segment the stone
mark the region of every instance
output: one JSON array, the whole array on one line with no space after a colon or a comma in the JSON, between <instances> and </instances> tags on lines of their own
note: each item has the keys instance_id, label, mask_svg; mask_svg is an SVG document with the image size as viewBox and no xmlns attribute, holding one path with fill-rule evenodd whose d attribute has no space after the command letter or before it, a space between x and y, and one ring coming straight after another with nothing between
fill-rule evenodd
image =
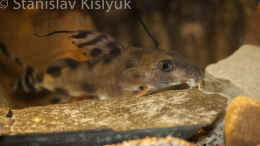
<instances>
[{"instance_id":1,"label":"stone","mask_svg":"<svg viewBox=\"0 0 260 146\"><path fill-rule=\"evenodd\" d=\"M139 140L135 140L124 142L121 144L111 145L107 145L110 146L195 146L195 144L193 144L181 139L172 137L160 138L148 138L150 137L143 139Z\"/></svg>"},{"instance_id":2,"label":"stone","mask_svg":"<svg viewBox=\"0 0 260 146\"><path fill-rule=\"evenodd\" d=\"M241 96L249 96L257 98L260 98L260 90L256 88L258 88L260 84L260 64L258 63L260 60L260 48L252 45L245 45L238 49L235 53L229 57L220 61L215 64L212 64L207 67L205 71L206 73L205 78L203 82L200 87L200 89L203 93L210 94L216 94L221 95L228 98L228 105L234 97ZM222 118L216 125L215 127L206 138L201 139L197 144L200 145L209 144L217 145L224 144L224 129L225 121L224 123L225 118Z\"/></svg>"},{"instance_id":3,"label":"stone","mask_svg":"<svg viewBox=\"0 0 260 146\"><path fill-rule=\"evenodd\" d=\"M199 139L196 143L197 146L219 146L224 145L224 118L219 119L214 125L212 130L211 128L210 131L204 136L199 137Z\"/></svg>"},{"instance_id":4,"label":"stone","mask_svg":"<svg viewBox=\"0 0 260 146\"><path fill-rule=\"evenodd\" d=\"M244 45L234 53L234 54L227 58L218 62L218 63L210 65L206 68L206 72L215 77L216 78L218 78L230 81L232 86L226 86L225 93L231 92L236 94L236 88L241 97L242 96L247 96L254 97L260 99L260 75L259 77L260 71L260 47L258 47L251 45ZM225 89L222 87L223 90L217 92L221 93ZM237 97L232 95L227 95L231 97ZM229 89L234 91L226 91L229 90Z\"/></svg>"},{"instance_id":5,"label":"stone","mask_svg":"<svg viewBox=\"0 0 260 146\"><path fill-rule=\"evenodd\" d=\"M254 99L250 97L237 97L232 101L227 110L225 121L225 142L226 146L241 146L250 145L254 146L260 143L260 126L259 122L260 120L260 100Z\"/></svg>"},{"instance_id":6,"label":"stone","mask_svg":"<svg viewBox=\"0 0 260 146\"><path fill-rule=\"evenodd\" d=\"M9 118L5 116L8 112L8 108L0 109L0 121L4 126L4 134L11 135L35 133L47 133L84 130L97 129L112 129L117 131L136 130L141 129L174 127L178 126L201 125L211 125L225 109L227 100L226 98L218 95L207 95L195 89L191 90L175 91L169 91L142 97L121 98L117 98L109 100L87 100L79 103L59 105L53 105L42 107L34 107L16 110L12 110L13 116Z\"/></svg>"},{"instance_id":7,"label":"stone","mask_svg":"<svg viewBox=\"0 0 260 146\"><path fill-rule=\"evenodd\" d=\"M260 90L256 88L260 85L260 65L256 62L260 62L260 48L252 45L245 45L237 50L234 54L227 58L222 60L215 64L210 65L206 68L205 72L206 72L204 80L199 89L204 93L209 94L217 94L228 98L228 105L234 97L241 96L246 95L244 96L260 97ZM197 144L200 145L208 144L209 145L215 145L224 144L224 118L222 118L216 125L215 127L206 138L201 139Z\"/></svg>"},{"instance_id":8,"label":"stone","mask_svg":"<svg viewBox=\"0 0 260 146\"><path fill-rule=\"evenodd\" d=\"M200 87L200 89L203 93L210 94L218 94L228 98L229 100L229 101L234 97L242 95L246 94L245 93L244 91L235 85L230 81L225 79L217 78L212 75L206 72L205 77Z\"/></svg>"}]
</instances>

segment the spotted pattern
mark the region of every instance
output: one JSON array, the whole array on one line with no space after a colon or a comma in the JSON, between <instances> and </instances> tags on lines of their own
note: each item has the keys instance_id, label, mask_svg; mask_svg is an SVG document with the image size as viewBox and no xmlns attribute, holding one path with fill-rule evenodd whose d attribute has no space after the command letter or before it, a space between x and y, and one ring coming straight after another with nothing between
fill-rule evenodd
<instances>
[{"instance_id":1,"label":"spotted pattern","mask_svg":"<svg viewBox=\"0 0 260 146\"><path fill-rule=\"evenodd\" d=\"M77 61L72 59L64 59L64 62L72 69L76 69L80 64L81 63Z\"/></svg>"},{"instance_id":2,"label":"spotted pattern","mask_svg":"<svg viewBox=\"0 0 260 146\"><path fill-rule=\"evenodd\" d=\"M48 68L47 71L48 74L54 77L58 77L62 74L61 73L62 68L59 66L52 66Z\"/></svg>"},{"instance_id":3,"label":"spotted pattern","mask_svg":"<svg viewBox=\"0 0 260 146\"><path fill-rule=\"evenodd\" d=\"M97 57L101 55L102 54L102 50L98 48L94 48L91 52L91 54L90 52L91 57Z\"/></svg>"},{"instance_id":4,"label":"spotted pattern","mask_svg":"<svg viewBox=\"0 0 260 146\"><path fill-rule=\"evenodd\" d=\"M90 41L85 42L77 45L79 49L80 48L83 48L87 46L94 45L95 45L100 42L104 39L108 37L105 35L101 35L96 38Z\"/></svg>"},{"instance_id":5,"label":"spotted pattern","mask_svg":"<svg viewBox=\"0 0 260 146\"><path fill-rule=\"evenodd\" d=\"M0 51L6 56L10 56L10 54L7 49L5 45L4 44L0 42Z\"/></svg>"}]
</instances>

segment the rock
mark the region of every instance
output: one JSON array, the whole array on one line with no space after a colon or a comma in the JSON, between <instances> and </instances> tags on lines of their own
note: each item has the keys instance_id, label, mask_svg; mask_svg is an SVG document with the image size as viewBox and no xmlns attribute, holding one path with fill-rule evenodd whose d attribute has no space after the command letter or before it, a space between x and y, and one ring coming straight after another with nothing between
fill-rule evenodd
<instances>
[{"instance_id":1,"label":"rock","mask_svg":"<svg viewBox=\"0 0 260 146\"><path fill-rule=\"evenodd\" d=\"M206 136L201 136L197 142L196 145L199 146L219 146L224 145L224 122L223 118L222 118L218 120L214 125L213 129L209 129L212 130L208 132Z\"/></svg>"},{"instance_id":2,"label":"rock","mask_svg":"<svg viewBox=\"0 0 260 146\"><path fill-rule=\"evenodd\" d=\"M260 100L249 98L251 97L236 97L229 106L227 112L225 122L225 140L226 146L244 146L246 145L255 146L260 143L260 123L259 125L260 117Z\"/></svg>"},{"instance_id":3,"label":"rock","mask_svg":"<svg viewBox=\"0 0 260 146\"><path fill-rule=\"evenodd\" d=\"M208 94L216 94L221 95L229 99L228 103L231 103L232 98L245 95L247 96L251 95L253 97L260 98L260 90L256 88L260 85L260 66L258 62L260 61L260 48L250 45L246 45L242 47L232 55L226 59L222 60L215 64L209 65L206 69L206 76L200 88L201 91ZM224 118L217 123L215 127L207 137L200 140L197 144L200 145L208 144L219 145L224 143Z\"/></svg>"},{"instance_id":4,"label":"rock","mask_svg":"<svg viewBox=\"0 0 260 146\"><path fill-rule=\"evenodd\" d=\"M228 98L229 100L229 101L234 97L242 95L246 94L245 93L244 91L232 83L231 81L224 79L217 78L212 75L208 73L206 73L205 76L205 78L202 83L200 87L200 89L203 93L210 94L218 94Z\"/></svg>"},{"instance_id":5,"label":"rock","mask_svg":"<svg viewBox=\"0 0 260 146\"><path fill-rule=\"evenodd\" d=\"M176 91L169 91L148 96L143 97L119 98L101 101L97 100L89 100L79 103L64 105L54 105L43 107L35 107L12 111L13 115L11 118L7 118L8 109L0 109L0 123L5 124L5 134L11 135L31 133L46 133L70 131L97 129L112 129L118 131L133 130L155 128L163 128L180 126L199 125L209 125L213 123L226 107L227 98L217 95L206 95L197 90Z\"/></svg>"},{"instance_id":6,"label":"rock","mask_svg":"<svg viewBox=\"0 0 260 146\"><path fill-rule=\"evenodd\" d=\"M245 95L248 96L250 95L254 97L260 97L260 90L256 88L260 85L260 65L256 62L260 62L260 48L250 45L246 45L242 47L232 55L226 59L222 60L215 64L209 65L206 69L206 76L200 88L201 91L207 94L216 94L221 95L229 99L228 103L231 103L232 98ZM200 145L206 144L211 145L209 144L218 145L224 143L224 118L217 123L215 127L206 138L201 139L197 144Z\"/></svg>"},{"instance_id":7,"label":"rock","mask_svg":"<svg viewBox=\"0 0 260 146\"><path fill-rule=\"evenodd\" d=\"M184 140L172 137L168 137L164 138L147 138L140 140L134 140L126 142L123 142L122 144L112 145L109 146L113 146L195 146L195 145Z\"/></svg>"},{"instance_id":8,"label":"rock","mask_svg":"<svg viewBox=\"0 0 260 146\"><path fill-rule=\"evenodd\" d=\"M258 88L260 85L260 63L259 65L260 59L260 48L252 45L244 45L232 55L226 59L222 60L215 64L210 65L206 68L206 72L207 72L216 78L219 78L224 79L230 81L232 86L226 86L222 87L223 90L218 92L221 93L224 89L224 87L229 87L223 92L227 93L235 93L236 88L241 97L242 96L246 96L255 97L259 99L260 99L260 88ZM233 96L232 94L230 95L227 96ZM228 91L228 90L232 90L233 91Z\"/></svg>"}]
</instances>

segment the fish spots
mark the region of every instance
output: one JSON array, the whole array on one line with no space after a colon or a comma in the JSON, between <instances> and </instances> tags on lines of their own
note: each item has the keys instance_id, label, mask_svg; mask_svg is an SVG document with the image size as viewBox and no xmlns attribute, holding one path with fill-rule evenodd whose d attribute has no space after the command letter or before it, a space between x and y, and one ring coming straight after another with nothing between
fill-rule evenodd
<instances>
[{"instance_id":1,"label":"fish spots","mask_svg":"<svg viewBox=\"0 0 260 146\"><path fill-rule=\"evenodd\" d=\"M44 77L44 75L42 72L40 74L39 72L36 76L36 78L38 82L42 82Z\"/></svg>"},{"instance_id":2,"label":"fish spots","mask_svg":"<svg viewBox=\"0 0 260 146\"><path fill-rule=\"evenodd\" d=\"M28 71L26 74L25 79L25 83L26 85L31 91L35 90L33 80L33 73L32 75L33 72Z\"/></svg>"},{"instance_id":3,"label":"fish spots","mask_svg":"<svg viewBox=\"0 0 260 146\"><path fill-rule=\"evenodd\" d=\"M53 77L57 77L61 76L62 72L63 69L67 68L71 69L75 69L78 68L79 64L80 66L80 62L77 61L72 59L67 58L67 59L60 60L53 65L48 67L46 71L47 73L48 74L52 76Z\"/></svg>"},{"instance_id":4,"label":"fish spots","mask_svg":"<svg viewBox=\"0 0 260 146\"><path fill-rule=\"evenodd\" d=\"M93 85L92 85L85 81L86 82L81 83L81 88L85 91L89 93L94 93L96 91L96 87Z\"/></svg>"},{"instance_id":5,"label":"fish spots","mask_svg":"<svg viewBox=\"0 0 260 146\"><path fill-rule=\"evenodd\" d=\"M106 64L108 64L112 62L113 60L121 55L121 48L117 46L117 44L113 42L112 42L108 44L109 52L109 54L105 56L104 57L103 63Z\"/></svg>"},{"instance_id":6,"label":"fish spots","mask_svg":"<svg viewBox=\"0 0 260 146\"><path fill-rule=\"evenodd\" d=\"M80 64L81 63L77 61L72 59L64 59L64 62L67 63L65 64L69 66L69 68L74 69L76 69Z\"/></svg>"},{"instance_id":7,"label":"fish spots","mask_svg":"<svg viewBox=\"0 0 260 146\"><path fill-rule=\"evenodd\" d=\"M137 66L137 61L133 59L130 59L126 61L124 66L125 66L126 69L132 68Z\"/></svg>"},{"instance_id":8,"label":"fish spots","mask_svg":"<svg viewBox=\"0 0 260 146\"><path fill-rule=\"evenodd\" d=\"M34 72L34 68L30 66L29 65L26 69L26 74L31 76Z\"/></svg>"},{"instance_id":9,"label":"fish spots","mask_svg":"<svg viewBox=\"0 0 260 146\"><path fill-rule=\"evenodd\" d=\"M23 86L22 79L18 79L17 82L16 87L16 91L23 91Z\"/></svg>"},{"instance_id":10,"label":"fish spots","mask_svg":"<svg viewBox=\"0 0 260 146\"><path fill-rule=\"evenodd\" d=\"M112 62L113 58L110 56L106 56L105 58L104 56L103 64L110 64L108 63Z\"/></svg>"},{"instance_id":11,"label":"fish spots","mask_svg":"<svg viewBox=\"0 0 260 146\"><path fill-rule=\"evenodd\" d=\"M79 44L78 43L78 48L84 48L86 46L96 45L97 43L102 42L103 39L107 38L107 36L103 34L104 35L101 35L97 37L92 40Z\"/></svg>"},{"instance_id":12,"label":"fish spots","mask_svg":"<svg viewBox=\"0 0 260 146\"><path fill-rule=\"evenodd\" d=\"M25 75L25 83L27 87L31 90L34 90L34 87L31 81L30 80L31 76L27 75L26 77Z\"/></svg>"},{"instance_id":13,"label":"fish spots","mask_svg":"<svg viewBox=\"0 0 260 146\"><path fill-rule=\"evenodd\" d=\"M55 88L55 90L58 94L59 93L63 94L68 95L69 92L65 89L63 88Z\"/></svg>"},{"instance_id":14,"label":"fish spots","mask_svg":"<svg viewBox=\"0 0 260 146\"><path fill-rule=\"evenodd\" d=\"M94 48L91 52L90 54L92 57L96 57L100 56L100 55L102 52L102 50L98 48Z\"/></svg>"},{"instance_id":15,"label":"fish spots","mask_svg":"<svg viewBox=\"0 0 260 146\"><path fill-rule=\"evenodd\" d=\"M7 114L6 115L7 118L12 118L14 114L13 113L11 109L9 109Z\"/></svg>"},{"instance_id":16,"label":"fish spots","mask_svg":"<svg viewBox=\"0 0 260 146\"><path fill-rule=\"evenodd\" d=\"M20 65L23 65L23 63L19 58L15 58L15 62Z\"/></svg>"},{"instance_id":17,"label":"fish spots","mask_svg":"<svg viewBox=\"0 0 260 146\"><path fill-rule=\"evenodd\" d=\"M114 59L115 58L121 55L122 51L121 49L122 49L119 43L115 41L112 37L106 34L90 31L82 31L70 37L72 38L72 43L78 47L84 50L87 49L88 52L84 54L82 54L86 56L89 55L93 58L97 60L99 61L97 62L103 62L103 64L107 64L111 63Z\"/></svg>"},{"instance_id":18,"label":"fish spots","mask_svg":"<svg viewBox=\"0 0 260 146\"><path fill-rule=\"evenodd\" d=\"M87 65L90 70L94 68L96 66L98 66L96 65L100 62L97 60L93 60L84 62L86 65L87 63Z\"/></svg>"},{"instance_id":19,"label":"fish spots","mask_svg":"<svg viewBox=\"0 0 260 146\"><path fill-rule=\"evenodd\" d=\"M61 70L63 69L59 66L50 66L49 68L48 66L47 72L48 74L54 77L57 77L61 75Z\"/></svg>"},{"instance_id":20,"label":"fish spots","mask_svg":"<svg viewBox=\"0 0 260 146\"><path fill-rule=\"evenodd\" d=\"M145 86L139 86L139 90L141 91L145 90Z\"/></svg>"},{"instance_id":21,"label":"fish spots","mask_svg":"<svg viewBox=\"0 0 260 146\"><path fill-rule=\"evenodd\" d=\"M132 77L135 79L139 79L143 76L138 73L133 73Z\"/></svg>"},{"instance_id":22,"label":"fish spots","mask_svg":"<svg viewBox=\"0 0 260 146\"><path fill-rule=\"evenodd\" d=\"M61 99L57 97L53 97L50 101L51 104L57 104L61 102Z\"/></svg>"},{"instance_id":23,"label":"fish spots","mask_svg":"<svg viewBox=\"0 0 260 146\"><path fill-rule=\"evenodd\" d=\"M112 42L108 44L108 46L110 49L110 54L108 55L115 57L122 55L121 54L121 48L116 45L118 44L116 44Z\"/></svg>"},{"instance_id":24,"label":"fish spots","mask_svg":"<svg viewBox=\"0 0 260 146\"><path fill-rule=\"evenodd\" d=\"M10 56L10 54L7 49L5 45L4 44L0 42L0 51L2 51L2 53L6 56Z\"/></svg>"},{"instance_id":25,"label":"fish spots","mask_svg":"<svg viewBox=\"0 0 260 146\"><path fill-rule=\"evenodd\" d=\"M89 37L87 36L91 34L94 32L88 31L82 31L78 33L78 34L70 36L73 38L76 39L83 39L87 37Z\"/></svg>"},{"instance_id":26,"label":"fish spots","mask_svg":"<svg viewBox=\"0 0 260 146\"><path fill-rule=\"evenodd\" d=\"M110 55L116 57L121 55L121 49L117 47L113 48L110 52Z\"/></svg>"}]
</instances>

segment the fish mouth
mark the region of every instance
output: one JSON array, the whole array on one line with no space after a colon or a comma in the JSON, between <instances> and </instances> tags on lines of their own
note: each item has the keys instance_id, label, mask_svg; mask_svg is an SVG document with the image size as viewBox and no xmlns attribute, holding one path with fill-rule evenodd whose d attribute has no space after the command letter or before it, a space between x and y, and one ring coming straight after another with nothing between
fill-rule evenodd
<instances>
[{"instance_id":1,"label":"fish mouth","mask_svg":"<svg viewBox=\"0 0 260 146\"><path fill-rule=\"evenodd\" d=\"M199 87L201 83L200 81L197 81L193 79L188 79L190 80L175 82L168 82L164 81L160 82L159 88L150 87L150 92L147 93L147 95L149 95L165 91L172 90L185 90L195 88L199 88Z\"/></svg>"},{"instance_id":2,"label":"fish mouth","mask_svg":"<svg viewBox=\"0 0 260 146\"><path fill-rule=\"evenodd\" d=\"M192 88L197 87L199 87L201 83L201 81L197 81L194 79L190 79L185 82L188 86Z\"/></svg>"},{"instance_id":3,"label":"fish mouth","mask_svg":"<svg viewBox=\"0 0 260 146\"><path fill-rule=\"evenodd\" d=\"M189 80L174 82L160 82L162 86L163 84L162 88L164 85L166 88L173 87L183 87L185 89L195 88L199 86L201 84L200 81L196 81L195 79L187 79Z\"/></svg>"}]
</instances>

